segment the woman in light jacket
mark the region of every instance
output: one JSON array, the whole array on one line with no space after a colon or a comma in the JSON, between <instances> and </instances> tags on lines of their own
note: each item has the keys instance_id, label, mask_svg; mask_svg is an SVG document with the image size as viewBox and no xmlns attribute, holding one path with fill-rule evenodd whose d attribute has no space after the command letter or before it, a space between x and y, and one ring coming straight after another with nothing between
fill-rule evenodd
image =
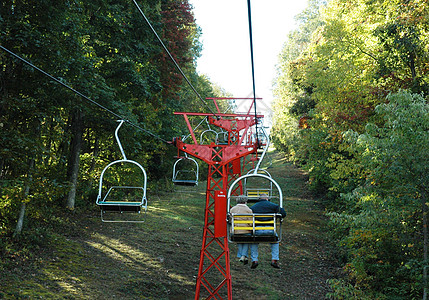
<instances>
[{"instance_id":1,"label":"woman in light jacket","mask_svg":"<svg viewBox=\"0 0 429 300\"><path fill-rule=\"evenodd\" d=\"M247 206L247 197L243 195L239 195L237 199L237 204L229 210L231 214L253 214L252 210ZM248 262L248 255L249 243L238 243L237 246L238 247L237 256L240 262L247 264ZM252 221L252 217L237 217L233 220L249 220L251 223L238 223L233 227L253 227ZM249 234L253 231L245 229L243 230L239 229L235 229L233 234Z\"/></svg>"}]
</instances>

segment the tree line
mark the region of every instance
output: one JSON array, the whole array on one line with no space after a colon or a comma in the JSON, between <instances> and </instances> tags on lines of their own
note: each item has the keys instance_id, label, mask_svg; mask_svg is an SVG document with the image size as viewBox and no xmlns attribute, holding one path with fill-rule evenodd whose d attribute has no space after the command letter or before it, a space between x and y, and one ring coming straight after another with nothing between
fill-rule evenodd
<instances>
[{"instance_id":1,"label":"tree line","mask_svg":"<svg viewBox=\"0 0 429 300\"><path fill-rule=\"evenodd\" d=\"M111 110L144 130L124 126L120 133L122 142L129 159L136 160L146 168L150 179L149 188L155 188L155 183L171 177L171 162L177 150L156 137L168 140L187 133L184 122L173 117L173 111L186 111L207 112L206 108L187 85L132 1L113 1L45 0L39 1L7 0L0 3L0 44L101 105L97 107L4 51L0 51L0 126L2 134L0 140L0 236L21 234L23 225L42 224L48 220L54 210L58 208L95 205L97 180L102 170L108 163L121 157L114 135L117 118L107 111ZM138 3L150 22L196 90L206 97L217 97L223 92L211 84L208 78L196 72L196 61L201 51L200 30L196 24L191 7L187 0L143 0Z\"/></svg>"},{"instance_id":2,"label":"tree line","mask_svg":"<svg viewBox=\"0 0 429 300\"><path fill-rule=\"evenodd\" d=\"M330 233L335 240L346 279L330 281L333 291L330 296L340 299L414 299L427 297L428 236L427 217L429 198L429 100L429 3L425 0L394 1L378 0L310 0L308 8L296 17L297 29L290 33L279 57L278 74L275 83L275 118L272 134L276 146L309 172L309 185L320 197L329 217Z\"/></svg>"}]
</instances>

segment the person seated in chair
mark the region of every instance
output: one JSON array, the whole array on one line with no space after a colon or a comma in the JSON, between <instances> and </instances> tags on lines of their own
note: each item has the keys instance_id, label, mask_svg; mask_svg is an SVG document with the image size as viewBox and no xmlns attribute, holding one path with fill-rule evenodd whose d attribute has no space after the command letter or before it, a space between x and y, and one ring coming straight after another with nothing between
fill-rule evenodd
<instances>
[{"instance_id":1,"label":"person seated in chair","mask_svg":"<svg viewBox=\"0 0 429 300\"><path fill-rule=\"evenodd\" d=\"M274 203L270 202L268 195L262 194L259 199L259 201L252 206L251 209L254 214L258 213L263 214L274 213L280 213L283 219L286 215L286 210L278 205ZM269 244L271 247L271 255L272 257L271 266L275 268L280 268L278 263L279 259L279 242ZM253 269L258 266L258 243L255 244L251 244L250 248L251 250L251 255L252 263L251 268ZM257 230L255 234L258 235L275 234L274 230ZM263 217L259 219L263 221Z\"/></svg>"},{"instance_id":2,"label":"person seated in chair","mask_svg":"<svg viewBox=\"0 0 429 300\"><path fill-rule=\"evenodd\" d=\"M230 211L231 214L253 214L252 210L247 206L247 197L243 195L239 195L237 199L237 205L231 208ZM248 262L248 254L249 244L245 243L238 243L237 245L238 249L237 256L240 262L247 264ZM249 220L250 223L240 223L234 225L237 227L252 227L252 217L237 217L233 220ZM235 229L233 234L249 234L253 231L247 230Z\"/></svg>"}]
</instances>

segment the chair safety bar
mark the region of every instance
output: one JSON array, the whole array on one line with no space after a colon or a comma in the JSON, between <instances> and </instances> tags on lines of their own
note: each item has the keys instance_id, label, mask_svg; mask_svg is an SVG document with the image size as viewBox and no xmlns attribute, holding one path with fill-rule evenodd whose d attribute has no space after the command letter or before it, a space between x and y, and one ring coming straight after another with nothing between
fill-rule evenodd
<instances>
[{"instance_id":1,"label":"chair safety bar","mask_svg":"<svg viewBox=\"0 0 429 300\"><path fill-rule=\"evenodd\" d=\"M270 214L263 214L259 213L253 214L230 214L231 202L231 194L235 187L241 180L245 180L251 177L256 177L268 180L277 188L278 194L279 206L283 208L283 197L281 188L275 180L269 176L258 173L253 173L244 175L238 178L231 184L227 194L227 224L229 228L227 232L229 241L239 243L261 243L265 242L268 243L279 242L282 236L281 231L282 218L281 214L274 213ZM235 234L233 230L250 230L252 233L244 234ZM267 234L261 235L256 232L261 230L271 230L273 234ZM236 226L239 224L247 224L251 224L251 226ZM238 216L241 220L235 220ZM247 218L247 220L242 218Z\"/></svg>"},{"instance_id":2,"label":"chair safety bar","mask_svg":"<svg viewBox=\"0 0 429 300\"><path fill-rule=\"evenodd\" d=\"M272 178L266 175L261 174L257 173L258 174L252 173L254 174L247 174L240 177L235 180L230 186L227 196L227 209L229 213L230 206L231 194L234 189L234 186L239 182L248 178L252 177L256 177L263 178L271 182L277 189L278 190L279 204L280 207L283 207L283 200L282 191L280 187L276 181Z\"/></svg>"},{"instance_id":3,"label":"chair safety bar","mask_svg":"<svg viewBox=\"0 0 429 300\"><path fill-rule=\"evenodd\" d=\"M228 220L229 232L228 239L230 242L245 243L276 242L281 242L282 230L281 224L283 219L281 214L272 214L228 214ZM237 231L252 231L249 233L234 233ZM258 220L258 218L269 219L264 221ZM248 224L252 226L243 226L240 224ZM263 230L268 232L261 233Z\"/></svg>"},{"instance_id":4,"label":"chair safety bar","mask_svg":"<svg viewBox=\"0 0 429 300\"><path fill-rule=\"evenodd\" d=\"M107 201L106 200L108 195L113 187L110 188L108 193L103 197L102 196L103 178L105 173L108 168L115 164L122 163L130 163L135 165L139 167L142 172L144 180L144 184L143 187L132 187L134 188L141 188L143 191L143 195L140 201L136 202L139 206L143 206L146 202L146 195L147 177L146 172L142 166L138 163L134 161L130 160L118 160L113 162L112 162L105 167L101 174L100 179L99 186L99 190L96 203L99 205L102 205L109 202ZM127 201L118 201L121 203L127 203ZM146 207L142 207L144 208L147 209L147 205Z\"/></svg>"}]
</instances>

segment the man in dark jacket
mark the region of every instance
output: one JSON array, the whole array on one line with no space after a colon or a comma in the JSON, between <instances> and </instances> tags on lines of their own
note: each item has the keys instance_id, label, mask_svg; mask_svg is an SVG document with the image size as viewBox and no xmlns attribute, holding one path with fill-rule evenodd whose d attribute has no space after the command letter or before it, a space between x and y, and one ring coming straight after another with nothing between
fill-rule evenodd
<instances>
[{"instance_id":1,"label":"man in dark jacket","mask_svg":"<svg viewBox=\"0 0 429 300\"><path fill-rule=\"evenodd\" d=\"M265 214L272 213L279 213L284 218L286 215L286 211L280 206L269 201L269 197L265 194L260 196L260 197L258 202L254 204L251 208L254 214L257 213ZM275 268L280 268L278 263L279 259L279 242L270 244L271 248L271 253L272 257L271 266ZM251 268L253 269L258 266L258 244L251 244L251 254L252 264ZM275 232L267 230L258 230L256 234L265 234L270 233L275 234Z\"/></svg>"}]
</instances>

